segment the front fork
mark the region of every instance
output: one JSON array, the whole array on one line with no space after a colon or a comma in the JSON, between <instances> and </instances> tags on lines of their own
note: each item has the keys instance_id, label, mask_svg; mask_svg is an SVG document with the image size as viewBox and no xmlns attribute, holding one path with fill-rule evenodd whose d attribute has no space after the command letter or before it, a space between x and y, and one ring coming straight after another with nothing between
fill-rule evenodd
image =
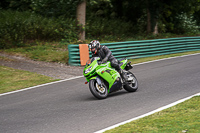
<instances>
[{"instance_id":1,"label":"front fork","mask_svg":"<svg viewBox=\"0 0 200 133\"><path fill-rule=\"evenodd\" d=\"M97 77L93 77L89 80L95 79L96 80L98 85L101 87L102 87L102 82L100 76L95 76ZM89 81L85 82L85 84L89 83L87 82Z\"/></svg>"},{"instance_id":2,"label":"front fork","mask_svg":"<svg viewBox=\"0 0 200 133\"><path fill-rule=\"evenodd\" d=\"M96 78L97 83L101 88L102 86L102 82L100 77L98 75Z\"/></svg>"}]
</instances>

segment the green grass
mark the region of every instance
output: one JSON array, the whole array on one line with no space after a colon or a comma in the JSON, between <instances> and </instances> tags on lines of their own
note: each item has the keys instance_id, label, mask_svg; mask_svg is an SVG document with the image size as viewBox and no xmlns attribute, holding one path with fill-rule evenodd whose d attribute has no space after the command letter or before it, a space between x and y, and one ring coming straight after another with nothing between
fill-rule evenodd
<instances>
[{"instance_id":1,"label":"green grass","mask_svg":"<svg viewBox=\"0 0 200 133\"><path fill-rule=\"evenodd\" d=\"M165 55L157 56L142 58L136 59L132 59L128 60L135 64L144 62L156 60L161 59L167 58L180 56L192 54L200 53L200 51L190 51L192 52L186 52L173 54Z\"/></svg>"},{"instance_id":2,"label":"green grass","mask_svg":"<svg viewBox=\"0 0 200 133\"><path fill-rule=\"evenodd\" d=\"M38 45L31 46L31 45L27 47L13 48L8 49L0 50L0 52L4 52L11 55L18 55L22 56L35 60L43 61L48 62L56 62L63 63L67 64L68 62L69 57L68 56L68 52L67 45L63 45L58 43L59 42L53 43L45 43L45 44L40 42ZM192 51L190 52L179 53L175 54L165 55L150 57L135 59L130 59L131 62L135 64L138 63L149 61L166 58L172 57L185 55L197 53L200 53L200 51Z\"/></svg>"},{"instance_id":3,"label":"green grass","mask_svg":"<svg viewBox=\"0 0 200 133\"><path fill-rule=\"evenodd\" d=\"M200 133L200 103L200 96L196 96L191 99L172 107L143 118L139 119L113 129L105 132L106 133L180 133L184 132L193 133Z\"/></svg>"},{"instance_id":4,"label":"green grass","mask_svg":"<svg viewBox=\"0 0 200 133\"><path fill-rule=\"evenodd\" d=\"M54 79L43 75L39 75L39 74L26 71L19 70L3 66L0 66L0 93L3 93L17 90L22 89L29 87L35 86L41 84L50 82L55 81Z\"/></svg>"},{"instance_id":5,"label":"green grass","mask_svg":"<svg viewBox=\"0 0 200 133\"><path fill-rule=\"evenodd\" d=\"M57 43L43 44L41 43L38 45L31 46L31 45L27 47L13 48L2 50L0 50L0 51L13 55L18 55L22 56L35 60L43 61L48 62L53 62L68 63L68 54L67 45L61 45Z\"/></svg>"}]
</instances>

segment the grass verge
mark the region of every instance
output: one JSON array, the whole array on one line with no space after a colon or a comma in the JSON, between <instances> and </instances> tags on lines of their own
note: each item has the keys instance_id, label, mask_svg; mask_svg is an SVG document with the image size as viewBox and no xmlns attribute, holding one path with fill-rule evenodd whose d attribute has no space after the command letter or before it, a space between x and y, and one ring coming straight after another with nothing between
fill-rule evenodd
<instances>
[{"instance_id":1,"label":"grass verge","mask_svg":"<svg viewBox=\"0 0 200 133\"><path fill-rule=\"evenodd\" d=\"M4 52L11 55L21 56L29 58L33 60L43 61L48 62L55 62L64 63L68 63L68 54L67 45L56 43L58 42L52 43L46 43L40 42L36 45L31 45L26 47L12 48L8 49L0 50L0 52Z\"/></svg>"},{"instance_id":2,"label":"grass verge","mask_svg":"<svg viewBox=\"0 0 200 133\"><path fill-rule=\"evenodd\" d=\"M143 118L136 120L126 124L113 129L105 132L106 133L156 133L181 133L185 132L192 133L199 133L200 131L200 103L200 96L196 96L192 98L191 99L172 107Z\"/></svg>"},{"instance_id":3,"label":"grass verge","mask_svg":"<svg viewBox=\"0 0 200 133\"><path fill-rule=\"evenodd\" d=\"M157 60L167 58L180 56L193 54L200 53L200 51L189 51L191 52L186 52L173 54L165 55L156 56L143 58L135 59L131 59L128 61L130 61L135 64L149 61Z\"/></svg>"},{"instance_id":4,"label":"grass verge","mask_svg":"<svg viewBox=\"0 0 200 133\"><path fill-rule=\"evenodd\" d=\"M34 86L41 84L50 82L55 81L54 79L43 75L41 75L34 73L26 71L19 70L3 66L0 66L0 93L4 93L17 90L22 89L29 87Z\"/></svg>"}]
</instances>

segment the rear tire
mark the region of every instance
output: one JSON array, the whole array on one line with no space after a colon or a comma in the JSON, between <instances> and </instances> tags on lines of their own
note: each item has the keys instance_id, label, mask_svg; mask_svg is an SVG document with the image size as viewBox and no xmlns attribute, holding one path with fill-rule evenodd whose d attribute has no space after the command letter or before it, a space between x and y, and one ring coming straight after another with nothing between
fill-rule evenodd
<instances>
[{"instance_id":1,"label":"rear tire","mask_svg":"<svg viewBox=\"0 0 200 133\"><path fill-rule=\"evenodd\" d=\"M125 74L127 75L128 79L132 78L133 79L126 82L125 81L125 85L123 86L126 91L131 92L135 92L138 88L138 83L137 79L134 74L129 71L128 70Z\"/></svg>"},{"instance_id":2,"label":"rear tire","mask_svg":"<svg viewBox=\"0 0 200 133\"><path fill-rule=\"evenodd\" d=\"M102 82L102 87L100 87L95 79L91 79L93 80L90 80L89 84L89 88L91 92L94 96L95 97L98 99L105 99L106 98L108 94L108 90L106 85Z\"/></svg>"}]
</instances>

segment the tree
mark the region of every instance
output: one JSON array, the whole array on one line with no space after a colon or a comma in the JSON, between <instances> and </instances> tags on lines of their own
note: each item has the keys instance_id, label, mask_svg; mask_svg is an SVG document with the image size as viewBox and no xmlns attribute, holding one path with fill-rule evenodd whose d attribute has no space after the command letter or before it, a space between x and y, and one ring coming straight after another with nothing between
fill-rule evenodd
<instances>
[{"instance_id":1,"label":"tree","mask_svg":"<svg viewBox=\"0 0 200 133\"><path fill-rule=\"evenodd\" d=\"M80 2L79 3L77 7L77 24L79 28L79 40L85 40L85 28L86 14L86 0L84 0Z\"/></svg>"},{"instance_id":2,"label":"tree","mask_svg":"<svg viewBox=\"0 0 200 133\"><path fill-rule=\"evenodd\" d=\"M184 23L185 20L179 17L182 16L184 13L188 17L194 16L196 12L198 12L200 8L200 1L198 0L166 0L162 0L163 5L162 9L160 13L161 18L159 19L162 19L162 23L164 24L166 28L166 32L179 33L184 33L184 27L180 26ZM191 20L193 19L188 20L191 21Z\"/></svg>"},{"instance_id":3,"label":"tree","mask_svg":"<svg viewBox=\"0 0 200 133\"><path fill-rule=\"evenodd\" d=\"M146 4L147 16L147 33L153 33L154 35L158 34L158 21L160 10L162 6L162 2L161 4L160 0L146 0L147 6Z\"/></svg>"},{"instance_id":4,"label":"tree","mask_svg":"<svg viewBox=\"0 0 200 133\"><path fill-rule=\"evenodd\" d=\"M193 15L195 12L199 10L200 6L200 0L146 0L147 20L147 33L159 34L158 33L158 22L163 22L167 29L171 29L170 33L171 32L177 29L176 28L176 27L180 27L180 23L182 23L178 17L179 16L182 14L186 14L189 16Z\"/></svg>"},{"instance_id":5,"label":"tree","mask_svg":"<svg viewBox=\"0 0 200 133\"><path fill-rule=\"evenodd\" d=\"M7 9L9 6L9 2L6 0L1 0L0 3L0 9Z\"/></svg>"}]
</instances>

